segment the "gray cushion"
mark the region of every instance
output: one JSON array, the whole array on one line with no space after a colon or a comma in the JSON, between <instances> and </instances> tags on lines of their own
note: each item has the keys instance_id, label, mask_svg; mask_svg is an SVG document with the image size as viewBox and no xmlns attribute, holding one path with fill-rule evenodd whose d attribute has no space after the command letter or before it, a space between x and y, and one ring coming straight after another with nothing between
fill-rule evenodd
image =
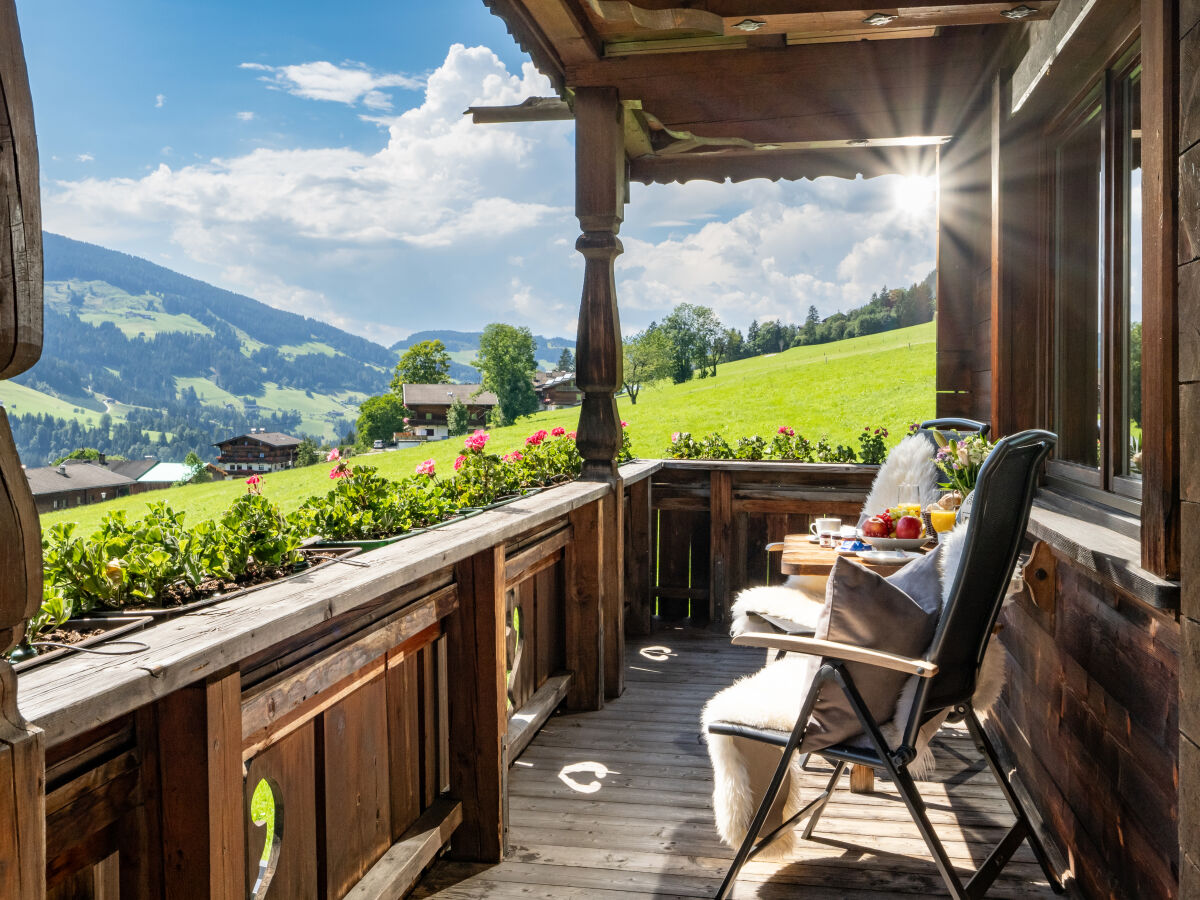
<instances>
[{"instance_id":1,"label":"gray cushion","mask_svg":"<svg viewBox=\"0 0 1200 900\"><path fill-rule=\"evenodd\" d=\"M930 644L940 612L941 589L937 563L937 550L904 567L890 578L840 557L829 578L825 606L814 637L908 657L919 657ZM844 693L831 683L823 688L807 727L800 750L810 752L838 744L863 731ZM859 663L846 663L846 668L873 717L881 724L891 719L907 677L904 673Z\"/></svg>"}]
</instances>

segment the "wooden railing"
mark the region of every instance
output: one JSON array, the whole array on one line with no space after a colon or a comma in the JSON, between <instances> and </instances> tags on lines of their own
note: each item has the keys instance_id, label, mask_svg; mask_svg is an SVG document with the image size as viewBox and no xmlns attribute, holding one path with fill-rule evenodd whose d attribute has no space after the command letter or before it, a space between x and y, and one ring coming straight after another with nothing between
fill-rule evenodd
<instances>
[{"instance_id":1,"label":"wooden railing","mask_svg":"<svg viewBox=\"0 0 1200 900\"><path fill-rule=\"evenodd\" d=\"M875 466L726 461L663 461L639 496L636 506L649 502L647 571L636 575L649 589L631 596L648 598L645 607L628 612L630 623L647 622L653 614L668 622L688 618L695 624L725 623L732 598L745 587L779 581L778 557L769 560L765 547L789 533L807 531L812 519L826 514L856 520L876 472Z\"/></svg>"},{"instance_id":2,"label":"wooden railing","mask_svg":"<svg viewBox=\"0 0 1200 900\"><path fill-rule=\"evenodd\" d=\"M381 897L402 894L444 847L461 859L497 861L504 851L506 769L558 705L591 710L618 692L623 630L645 631L657 616L707 622L723 619L731 591L767 580L766 541L806 527L811 515L856 512L874 471L857 467L647 461L621 467L623 509L606 483L575 482L357 557L361 565L339 564L167 622L138 635L147 648L128 657L80 655L22 673L17 690L23 715L42 730L45 752L46 883L49 897Z\"/></svg>"},{"instance_id":3,"label":"wooden railing","mask_svg":"<svg viewBox=\"0 0 1200 900\"><path fill-rule=\"evenodd\" d=\"M376 897L400 895L443 847L462 859L499 860L504 848L504 789L506 768L560 701L581 709L603 704L605 686L604 604L621 598L606 573L604 510L616 508L607 484L576 482L363 555L359 565L336 565L165 623L138 635L148 649L126 657L77 656L23 673L17 690L22 713L45 733L46 883L49 897ZM656 464L627 467L634 484Z\"/></svg>"}]
</instances>

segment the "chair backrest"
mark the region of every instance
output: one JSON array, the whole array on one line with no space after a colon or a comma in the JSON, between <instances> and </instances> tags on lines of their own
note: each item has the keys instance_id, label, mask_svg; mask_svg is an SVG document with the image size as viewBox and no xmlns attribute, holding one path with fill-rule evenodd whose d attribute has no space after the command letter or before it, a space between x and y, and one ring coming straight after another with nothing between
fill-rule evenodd
<instances>
[{"instance_id":1,"label":"chair backrest","mask_svg":"<svg viewBox=\"0 0 1200 900\"><path fill-rule=\"evenodd\" d=\"M919 424L917 433L921 434L936 445L936 440L933 435L934 431L940 432L945 439L958 441L971 434L977 433L986 438L990 432L990 424L971 419L949 417L951 418L937 418L923 421Z\"/></svg>"},{"instance_id":2,"label":"chair backrest","mask_svg":"<svg viewBox=\"0 0 1200 900\"><path fill-rule=\"evenodd\" d=\"M964 540L960 562L934 637L931 659L940 669L933 678L921 680L909 730L913 732L930 712L968 701L973 694L985 650L1001 608L1022 543L1036 489L1040 467L1058 439L1048 431L1030 430L999 440L981 468L974 493L974 509Z\"/></svg>"}]
</instances>

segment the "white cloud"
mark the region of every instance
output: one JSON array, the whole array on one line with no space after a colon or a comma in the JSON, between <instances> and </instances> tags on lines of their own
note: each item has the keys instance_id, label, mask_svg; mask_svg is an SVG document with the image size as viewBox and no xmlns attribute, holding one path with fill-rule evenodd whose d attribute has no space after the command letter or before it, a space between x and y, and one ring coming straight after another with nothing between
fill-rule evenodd
<instances>
[{"instance_id":1,"label":"white cloud","mask_svg":"<svg viewBox=\"0 0 1200 900\"><path fill-rule=\"evenodd\" d=\"M295 65L271 66L258 63L242 63L240 68L264 72L260 80L275 88L303 98L343 103L352 106L361 104L371 110L391 110L393 98L382 89L395 88L418 91L423 85L422 79L398 73L376 73L361 63L347 62L339 66L327 61L315 61Z\"/></svg>"},{"instance_id":2,"label":"white cloud","mask_svg":"<svg viewBox=\"0 0 1200 900\"><path fill-rule=\"evenodd\" d=\"M76 158L78 162L88 163L94 161L94 156L90 153L84 153L78 154Z\"/></svg>"},{"instance_id":3,"label":"white cloud","mask_svg":"<svg viewBox=\"0 0 1200 900\"><path fill-rule=\"evenodd\" d=\"M157 93L155 99L155 108L161 108L165 105L166 96L161 93Z\"/></svg>"},{"instance_id":4,"label":"white cloud","mask_svg":"<svg viewBox=\"0 0 1200 900\"><path fill-rule=\"evenodd\" d=\"M240 121L247 122L254 120L256 114L252 111L239 111L235 113L235 117Z\"/></svg>"},{"instance_id":5,"label":"white cloud","mask_svg":"<svg viewBox=\"0 0 1200 900\"><path fill-rule=\"evenodd\" d=\"M305 149L259 148L244 154L172 166L161 164L143 176L54 182L46 188L42 203L48 229L157 260L168 252L180 271L384 342L422 328L478 328L490 321L509 321L548 335L573 334L582 281L583 260L573 247L580 230L573 214L573 127L570 122L477 126L461 113L471 104L503 105L550 93L551 87L529 64L512 74L488 48L454 45L411 108L369 114L381 129L377 147L366 150L334 146L338 126L330 127L330 146ZM682 301L711 305L729 324L744 328L753 317L801 321L810 303L824 314L862 304L880 285L903 286L924 277L934 263L933 215L913 215L896 202L894 178L855 182L827 178L812 182L747 181L740 184L634 185L621 236L626 250L616 266L623 329L638 330ZM364 106L373 83L341 93L340 102ZM289 67L257 67L274 78Z\"/></svg>"}]
</instances>

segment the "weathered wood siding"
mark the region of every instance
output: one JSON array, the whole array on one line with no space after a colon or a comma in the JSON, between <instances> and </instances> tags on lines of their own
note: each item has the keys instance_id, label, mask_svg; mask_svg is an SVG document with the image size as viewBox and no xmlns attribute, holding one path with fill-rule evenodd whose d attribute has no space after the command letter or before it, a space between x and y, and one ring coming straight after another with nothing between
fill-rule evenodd
<instances>
[{"instance_id":1,"label":"weathered wood siding","mask_svg":"<svg viewBox=\"0 0 1200 900\"><path fill-rule=\"evenodd\" d=\"M1059 851L1066 851L1074 876L1086 897L1165 898L1176 896L1177 863L1176 828L1177 817L1176 776L1180 632L1172 616L1120 595L1057 555L1056 588L1049 608L1039 607L1027 591L1004 609L1000 639L1007 652L1007 678L1002 700L988 726L999 734L1016 768L1015 773Z\"/></svg>"},{"instance_id":2,"label":"weathered wood siding","mask_svg":"<svg viewBox=\"0 0 1200 900\"><path fill-rule=\"evenodd\" d=\"M1178 194L1178 347L1180 394L1180 477L1182 504L1182 623L1184 652L1180 683L1180 878L1181 896L1189 900L1200 898L1200 438L1200 311L1200 1L1184 0L1180 4L1179 104L1178 147L1180 152Z\"/></svg>"}]
</instances>

